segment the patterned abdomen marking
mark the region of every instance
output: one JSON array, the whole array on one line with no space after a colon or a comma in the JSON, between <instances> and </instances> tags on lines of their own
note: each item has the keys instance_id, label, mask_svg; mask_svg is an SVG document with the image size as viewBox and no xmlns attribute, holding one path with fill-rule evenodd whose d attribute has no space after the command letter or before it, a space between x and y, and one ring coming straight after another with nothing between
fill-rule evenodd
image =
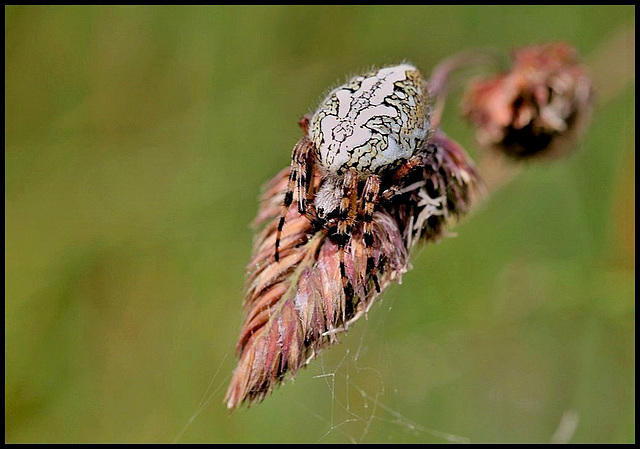
<instances>
[{"instance_id":1,"label":"patterned abdomen marking","mask_svg":"<svg viewBox=\"0 0 640 449\"><path fill-rule=\"evenodd\" d=\"M333 90L322 103L311 119L309 126L309 136L315 145L318 159L323 170L335 174L342 174L350 168L354 168L362 178L371 173L378 173L412 156L421 146L429 133L431 113L425 80L416 68L407 64L385 68L352 78L349 82Z\"/></svg>"}]
</instances>

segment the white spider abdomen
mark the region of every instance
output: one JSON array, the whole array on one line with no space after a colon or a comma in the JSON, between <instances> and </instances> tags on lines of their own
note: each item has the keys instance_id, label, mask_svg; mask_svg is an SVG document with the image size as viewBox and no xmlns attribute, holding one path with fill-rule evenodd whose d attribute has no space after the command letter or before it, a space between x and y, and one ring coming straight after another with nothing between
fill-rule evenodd
<instances>
[{"instance_id":1,"label":"white spider abdomen","mask_svg":"<svg viewBox=\"0 0 640 449\"><path fill-rule=\"evenodd\" d=\"M381 171L411 157L422 145L430 131L431 114L426 81L413 65L403 64L373 71L353 78L345 84L331 91L312 117L309 124L309 136L315 145L317 158L323 170L331 174L341 174L350 168L355 168L358 173L364 176Z\"/></svg>"}]
</instances>

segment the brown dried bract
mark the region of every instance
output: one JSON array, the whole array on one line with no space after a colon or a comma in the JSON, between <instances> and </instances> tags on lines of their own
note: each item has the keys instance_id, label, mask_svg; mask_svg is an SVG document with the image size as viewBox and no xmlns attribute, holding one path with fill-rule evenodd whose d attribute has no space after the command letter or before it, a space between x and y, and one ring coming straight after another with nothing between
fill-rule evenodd
<instances>
[{"instance_id":1,"label":"brown dried bract","mask_svg":"<svg viewBox=\"0 0 640 449\"><path fill-rule=\"evenodd\" d=\"M228 409L234 409L244 402L251 403L261 400L288 375L292 376L323 348L337 341L337 336L369 310L378 296L367 267L367 256L364 248L362 227L354 227L345 258L346 274L353 287L353 297L345 296L339 268L339 248L324 229L315 230L309 220L298 213L295 199L288 211L280 245L280 258L277 263L274 258L274 241L289 173L288 167L274 177L265 187L254 226L265 226L255 239L252 259L248 266L248 275L244 305L246 316L237 345L239 360L225 398ZM384 196L374 214L373 229L373 254L378 270L377 275L381 291L407 271L410 252L419 241L434 241L444 235L446 224L469 210L471 193L476 185L476 175L471 162L462 148L438 131L425 151L423 163L407 174L399 184L384 186ZM313 182L322 183L317 176Z\"/></svg>"},{"instance_id":2,"label":"brown dried bract","mask_svg":"<svg viewBox=\"0 0 640 449\"><path fill-rule=\"evenodd\" d=\"M477 139L481 145L495 149L516 159L525 159L534 157L553 158L564 154L570 150L575 137L582 132L590 116L593 98L592 83L585 67L580 63L577 51L567 43L562 42L525 47L512 54L512 65L509 71L487 79L483 79L471 84L464 96L462 107L463 115L477 127Z\"/></svg>"}]
</instances>

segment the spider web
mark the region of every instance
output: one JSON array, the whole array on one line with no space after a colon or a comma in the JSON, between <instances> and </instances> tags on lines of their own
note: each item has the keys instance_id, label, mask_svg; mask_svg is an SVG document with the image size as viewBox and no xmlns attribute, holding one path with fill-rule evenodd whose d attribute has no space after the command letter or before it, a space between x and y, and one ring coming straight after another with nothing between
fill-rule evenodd
<instances>
[{"instance_id":1,"label":"spider web","mask_svg":"<svg viewBox=\"0 0 640 449\"><path fill-rule=\"evenodd\" d=\"M326 388L328 400L328 410L316 404L311 405L299 401L295 403L301 412L306 413L318 420L324 429L318 437L310 442L317 443L366 443L379 442L382 437L390 443L397 437L403 441L407 439L405 434L410 433L415 442L437 442L470 443L469 438L431 428L414 420L399 410L398 390L393 377L383 373L393 371L384 356L385 349L370 346L367 340L372 332L384 332L385 323L393 307L393 295L388 295L383 302L374 307L371 313L382 315L380 322L375 324L371 320L363 319L353 326L363 327L355 344L350 338L357 336L347 334L342 339L342 344L330 350L336 351L343 347L343 356L332 364L327 351L320 353L307 369L312 382L321 382ZM362 361L362 355L369 351L381 351L373 365ZM386 434L382 435L376 431L379 424L384 424ZM398 434L387 432L394 428L398 429Z\"/></svg>"},{"instance_id":2,"label":"spider web","mask_svg":"<svg viewBox=\"0 0 640 449\"><path fill-rule=\"evenodd\" d=\"M469 443L469 438L434 429L413 420L398 410L399 405L390 406L399 390L388 385L395 383L382 373L388 371L390 362L384 360L384 348L369 346L369 333L384 332L385 323L393 307L393 299L390 294L384 301L374 306L370 313L382 316L375 324L365 318L358 320L348 334L343 334L340 344L327 349L310 362L307 368L299 373L295 382L299 389L309 383L319 383L326 388L326 401L318 401L313 404L293 399L291 405L309 417L308 422L317 421L315 426L310 425L306 432L310 437L307 443L363 443L379 441L381 437L392 442L395 434L380 435L375 433L378 425L384 423L386 428L397 428L400 433L411 433L417 442L432 441L438 442ZM215 371L195 410L175 437L173 443L180 443L197 420L202 419L204 410L219 405L231 375L222 376L232 359L232 349L228 349ZM361 361L363 353L381 350L375 367ZM280 389L295 386L287 381ZM275 400L273 395L264 400ZM403 441L406 436L399 435ZM331 361L337 357L338 362ZM309 385L313 389L317 385Z\"/></svg>"},{"instance_id":3,"label":"spider web","mask_svg":"<svg viewBox=\"0 0 640 449\"><path fill-rule=\"evenodd\" d=\"M383 346L370 344L372 334L380 334L384 337L387 320L391 319L394 299L393 291L375 305L370 313L376 315L375 319L360 319L348 333L344 334L340 344L326 350L311 361L308 367L299 373L294 386L290 381L276 390L286 394L294 394L292 388L317 390L318 382L327 394L313 402L270 396L264 400L289 400L292 407L300 411L308 424L303 431L309 437L304 443L374 443L378 442L457 443L473 443L470 437L434 428L411 417L411 412L402 412L407 403L401 397L412 393L403 390L401 375L396 376L388 350ZM198 419L204 419L203 412L211 407L220 407L231 374L222 377L221 373L227 372L233 358L233 349L229 348L214 373L197 407L172 442L179 443ZM579 423L579 414L573 410L567 410L561 417L556 431L550 438L551 443L567 443L572 440ZM375 361L367 361L373 353ZM409 367L402 367L401 371L406 371Z\"/></svg>"}]
</instances>

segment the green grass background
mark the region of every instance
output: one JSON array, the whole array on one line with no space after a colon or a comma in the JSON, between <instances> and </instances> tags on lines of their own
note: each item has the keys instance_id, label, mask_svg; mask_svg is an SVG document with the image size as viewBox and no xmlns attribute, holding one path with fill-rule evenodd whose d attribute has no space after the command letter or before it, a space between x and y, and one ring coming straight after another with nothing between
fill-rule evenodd
<instances>
[{"instance_id":1,"label":"green grass background","mask_svg":"<svg viewBox=\"0 0 640 449\"><path fill-rule=\"evenodd\" d=\"M289 163L291 149L299 137L298 118L313 109L327 89L365 67L410 60L428 73L441 58L479 45L504 49L547 40L568 40L587 60L620 30L635 27L635 6L446 7L414 6L5 7L5 442L234 443L447 442L450 434L474 442L549 442L568 412L579 418L571 442L624 443L635 442L635 75L634 62L613 53L607 73L632 72L631 80L599 103L578 153L558 164L529 167L454 229L458 235L416 252L411 272L384 293L381 303L335 345L259 405L229 414L221 401L236 362L234 348L242 320L243 281L253 239L249 224L255 213L260 185ZM471 130L460 120L454 93L443 128L475 155ZM634 30L625 44L635 51Z\"/></svg>"}]
</instances>

